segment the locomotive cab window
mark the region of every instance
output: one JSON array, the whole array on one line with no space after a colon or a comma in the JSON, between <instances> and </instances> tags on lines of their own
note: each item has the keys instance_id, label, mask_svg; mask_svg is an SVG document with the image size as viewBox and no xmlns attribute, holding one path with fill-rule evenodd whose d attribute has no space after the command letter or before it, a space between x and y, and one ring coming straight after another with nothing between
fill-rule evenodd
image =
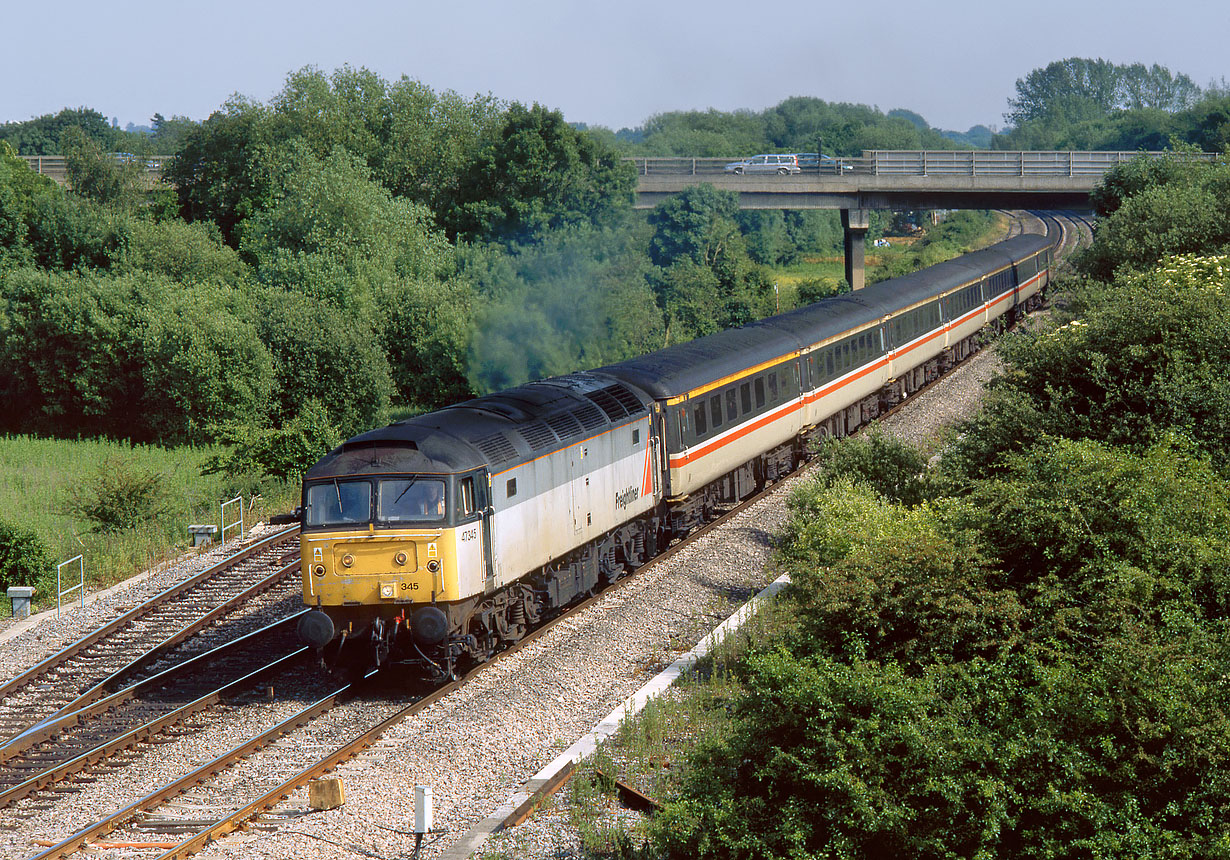
<instances>
[{"instance_id":1,"label":"locomotive cab window","mask_svg":"<svg viewBox=\"0 0 1230 860\"><path fill-rule=\"evenodd\" d=\"M371 484L367 481L334 481L309 487L307 491L307 510L305 514L306 526L321 526L368 522L371 515Z\"/></svg>"},{"instance_id":2,"label":"locomotive cab window","mask_svg":"<svg viewBox=\"0 0 1230 860\"><path fill-rule=\"evenodd\" d=\"M473 477L465 477L460 483L460 514L463 518L471 516L475 513L476 507L474 485L474 481Z\"/></svg>"},{"instance_id":3,"label":"locomotive cab window","mask_svg":"<svg viewBox=\"0 0 1230 860\"><path fill-rule=\"evenodd\" d=\"M632 445L634 446L639 445L640 441L640 428L634 428L632 432Z\"/></svg>"},{"instance_id":4,"label":"locomotive cab window","mask_svg":"<svg viewBox=\"0 0 1230 860\"><path fill-rule=\"evenodd\" d=\"M438 521L444 519L446 510L445 483L439 479L417 478L382 479L378 484L376 517L378 521L396 523Z\"/></svg>"}]
</instances>

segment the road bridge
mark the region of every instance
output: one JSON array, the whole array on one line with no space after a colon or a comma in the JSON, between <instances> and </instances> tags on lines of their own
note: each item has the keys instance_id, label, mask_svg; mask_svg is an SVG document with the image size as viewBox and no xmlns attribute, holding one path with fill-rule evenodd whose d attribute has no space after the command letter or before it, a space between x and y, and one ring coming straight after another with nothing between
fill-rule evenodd
<instances>
[{"instance_id":1,"label":"road bridge","mask_svg":"<svg viewBox=\"0 0 1230 860\"><path fill-rule=\"evenodd\" d=\"M847 280L855 290L865 283L865 240L871 209L999 209L1080 210L1089 208L1089 195L1109 169L1142 155L1149 157L1178 157L1198 161L1216 160L1217 154L1102 151L980 151L966 150L910 151L867 150L858 158L828 160L795 174L737 175L726 170L732 158L649 157L628 159L638 172L634 207L646 210L691 186L704 183L737 193L741 209L836 209L842 212ZM63 155L24 157L33 169L63 183L68 175ZM169 157L126 157L138 160L151 179L156 181Z\"/></svg>"},{"instance_id":2,"label":"road bridge","mask_svg":"<svg viewBox=\"0 0 1230 860\"><path fill-rule=\"evenodd\" d=\"M1084 210L1090 208L1089 196L1109 169L1142 155L1138 152L1016 151L868 151L860 158L828 160L795 174L737 175L725 169L733 158L629 158L638 171L635 208L648 209L692 185L705 184L738 194L740 209L840 209L845 235L846 278L854 290L865 283L864 253L870 210L977 209ZM1196 153L1177 156L1201 161L1216 159L1216 154ZM1147 157L1176 156L1172 153L1150 152Z\"/></svg>"}]
</instances>

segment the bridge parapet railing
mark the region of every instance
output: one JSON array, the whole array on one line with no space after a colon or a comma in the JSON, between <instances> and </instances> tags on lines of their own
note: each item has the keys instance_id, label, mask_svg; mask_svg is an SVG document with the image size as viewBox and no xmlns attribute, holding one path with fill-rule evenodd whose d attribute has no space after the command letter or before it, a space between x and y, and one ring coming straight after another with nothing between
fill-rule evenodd
<instances>
[{"instance_id":1,"label":"bridge parapet railing","mask_svg":"<svg viewBox=\"0 0 1230 860\"><path fill-rule=\"evenodd\" d=\"M679 157L657 156L655 157L636 157L623 159L633 163L639 176L709 176L726 174L726 165L739 161L740 157ZM862 159L837 159L818 166L804 166L800 171L804 174L834 174L855 169Z\"/></svg>"},{"instance_id":2,"label":"bridge parapet railing","mask_svg":"<svg viewBox=\"0 0 1230 860\"><path fill-rule=\"evenodd\" d=\"M61 178L67 175L67 161L65 155L41 155L37 156L21 156L34 171L40 174ZM120 163L139 163L146 174L159 174L163 168L173 160L174 156L139 156L123 153L111 155Z\"/></svg>"},{"instance_id":3,"label":"bridge parapet railing","mask_svg":"<svg viewBox=\"0 0 1230 860\"><path fill-rule=\"evenodd\" d=\"M923 175L1008 176L1100 176L1119 164L1128 162L1143 154L1151 158L1174 157L1196 161L1211 161L1218 157L1213 153L1188 153L1120 151L996 151L974 150L908 151L885 151L865 150L860 163L864 170L875 175Z\"/></svg>"}]
</instances>

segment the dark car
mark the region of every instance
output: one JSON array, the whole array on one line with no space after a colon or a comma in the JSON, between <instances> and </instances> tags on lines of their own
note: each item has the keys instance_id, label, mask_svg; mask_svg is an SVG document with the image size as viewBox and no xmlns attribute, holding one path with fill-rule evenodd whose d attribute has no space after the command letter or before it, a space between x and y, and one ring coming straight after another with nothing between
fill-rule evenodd
<instances>
[{"instance_id":1,"label":"dark car","mask_svg":"<svg viewBox=\"0 0 1230 860\"><path fill-rule=\"evenodd\" d=\"M852 166L825 154L811 153L795 153L800 168L805 170L809 169L824 173L836 173L853 170Z\"/></svg>"}]
</instances>

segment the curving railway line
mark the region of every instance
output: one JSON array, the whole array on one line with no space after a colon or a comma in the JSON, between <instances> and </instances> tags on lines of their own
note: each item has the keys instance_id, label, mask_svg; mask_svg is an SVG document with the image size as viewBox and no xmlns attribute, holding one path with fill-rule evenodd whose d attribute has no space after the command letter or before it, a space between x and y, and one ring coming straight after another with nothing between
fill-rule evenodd
<instances>
[{"instance_id":1,"label":"curving railway line","mask_svg":"<svg viewBox=\"0 0 1230 860\"><path fill-rule=\"evenodd\" d=\"M241 647L278 639L276 630L263 630L233 644L157 674L173 648L238 605L221 597L229 586L233 597L239 585L233 580L179 621L169 622L169 610L146 609L77 644L4 686L6 704L0 708L0 734L8 738L0 748L0 808L0 830L20 828L43 843L32 858L64 857L105 836L113 844L144 845L142 856L184 857L276 806L308 782L374 745L389 728L416 717L486 673L501 674L498 667L558 628L648 576L674 555L713 538L724 526L782 486L779 482L692 534L607 591L552 621L517 645L452 684L405 699L368 682L325 690L322 675L317 685L294 685L305 673L295 648ZM22 783L2 769L24 756L29 765L12 773L61 768L85 793L110 780L106 772L129 773L125 757L142 772L128 793L116 796L112 811L104 815L65 816L62 804L41 802L50 779L20 797L13 790ZM238 579L260 590L275 588L298 570L297 532L289 529L253 548ZM171 777L151 773L149 743L173 745L179 736L202 730L216 734L214 746L226 749L191 769L178 768ZM1063 230L1061 254L1073 248L1083 234L1080 216L1022 215L1023 231ZM126 702L159 700L180 705L100 731L104 716ZM40 708L36 719L5 719L10 692L37 701L44 685L55 698ZM117 632L133 626L160 631L118 657L108 655L128 639ZM45 827L40 837L36 822L53 810L64 819L57 831ZM70 751L66 739L74 734L94 737ZM175 798L209 814L184 815ZM88 682L56 683L57 676L76 674ZM276 699L261 693L270 687L291 692ZM269 665L251 659L254 652L269 652ZM893 409L894 413L916 402L912 397ZM173 603L186 590L165 597Z\"/></svg>"}]
</instances>

